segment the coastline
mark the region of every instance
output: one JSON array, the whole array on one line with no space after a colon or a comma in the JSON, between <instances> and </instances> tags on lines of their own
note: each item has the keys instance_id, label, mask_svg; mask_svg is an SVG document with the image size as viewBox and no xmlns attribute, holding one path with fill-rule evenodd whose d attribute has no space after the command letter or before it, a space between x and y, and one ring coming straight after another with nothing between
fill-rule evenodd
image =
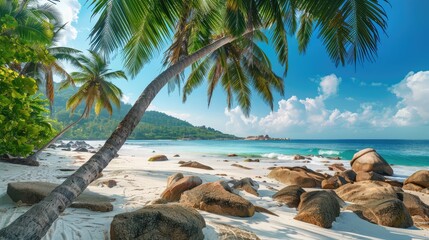
<instances>
[{"instance_id":1,"label":"coastline","mask_svg":"<svg viewBox=\"0 0 429 240\"><path fill-rule=\"evenodd\" d=\"M429 231L415 228L402 229L379 226L362 220L350 211L343 211L333 224L332 229L326 229L292 219L298 212L294 209L282 206L271 198L274 193L286 185L267 177L269 167L276 166L306 166L311 169L319 170L323 173L333 174L325 165L332 163L343 163L346 168L350 168L349 161L345 160L332 160L327 158L313 157L310 162L292 160L292 155L289 159L261 158L259 162L245 162L242 156L230 157L213 154L192 153L185 150L179 151L178 148L144 146L132 144L125 144L119 152L119 157L112 160L111 164L103 171L103 176L89 186L89 190L117 199L113 202L114 211L105 213L92 212L88 210L68 208L52 227L43 239L108 239L110 223L115 214L136 210L148 204L153 200L157 199L166 186L167 177L180 171L185 175L192 175L199 176L204 183L222 180L240 179L248 176L259 183L259 198L241 191L239 194L256 205L261 206L279 215L279 217L257 212L252 218L242 218L223 216L200 211L207 223L204 233L207 239L218 239L211 223L221 222L252 231L262 239L381 239L429 239ZM7 183L17 181L46 181L60 184L68 173L59 171L60 168L76 168L85 162L93 154L85 152L64 151L50 149L41 155L40 168L0 163L0 228L4 227L29 208L24 206L17 207L6 194ZM402 181L413 172L422 167L413 167L394 165L395 175L391 178ZM197 161L212 167L211 171L193 168L179 168L179 160L186 161ZM156 154L165 154L170 160L163 162L148 162L147 159ZM117 186L110 188L101 182L112 180L117 181ZM247 170L231 166L232 162L251 168ZM429 195L419 194L420 198L429 205ZM97 147L103 141L87 141L90 145ZM181 157L172 157L178 153ZM215 174L226 174L226 176L220 176Z\"/></svg>"}]
</instances>

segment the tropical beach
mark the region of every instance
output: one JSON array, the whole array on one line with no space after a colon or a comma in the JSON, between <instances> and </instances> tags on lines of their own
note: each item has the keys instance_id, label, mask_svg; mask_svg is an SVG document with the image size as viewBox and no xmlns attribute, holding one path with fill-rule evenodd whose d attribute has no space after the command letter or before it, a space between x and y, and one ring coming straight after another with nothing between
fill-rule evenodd
<instances>
[{"instance_id":1,"label":"tropical beach","mask_svg":"<svg viewBox=\"0 0 429 240\"><path fill-rule=\"evenodd\" d=\"M277 239L429 239L429 218L429 68L429 30L426 0L405 1L371 0L247 0L144 0L0 0L0 240L77 239L165 239L184 240L217 239L240 240Z\"/></svg>"},{"instance_id":2,"label":"tropical beach","mask_svg":"<svg viewBox=\"0 0 429 240\"><path fill-rule=\"evenodd\" d=\"M294 160L294 155L285 155L280 159L273 157L259 157L259 162L249 162L244 154L234 157L228 157L220 148L218 152L201 149L195 151L189 150L196 147L188 141L145 141L139 142L133 141L124 145L119 154L103 172L103 176L92 183L88 189L113 199L113 211L104 213L91 211L86 209L68 208L43 239L104 239L109 237L110 225L115 215L136 210L149 205L155 200L159 199L162 192L166 189L168 177L180 172L185 176L196 176L202 179L203 184L218 181L238 180L249 177L259 184L258 197L242 190L234 190L238 194L256 206L260 206L275 214L259 212L250 217L237 217L212 213L205 211L199 211L204 218L206 226L203 230L205 239L219 239L219 224L226 224L255 234L261 239L428 239L429 231L415 227L407 228L399 228L382 226L365 221L349 210L342 210L329 229L300 221L294 219L298 212L297 208L291 208L281 202L274 200L272 196L287 185L268 177L270 167L277 166L304 166L324 174L334 175L335 171L329 170L328 166L334 164L344 164L344 168L351 169L349 160L334 160L324 157L311 157L311 160ZM23 204L18 206L6 195L7 183L18 181L38 181L60 183L69 173L59 169L76 169L90 157L91 153L86 152L64 151L58 148L49 150L41 156L41 166L36 172L33 167L11 166L1 162L1 199L0 210L2 215L0 225L2 227L7 225L29 208ZM394 174L391 179L402 181L422 167L393 165ZM185 167L180 167L179 161L197 161L213 168L213 170ZM166 154L168 161L152 162L147 160L157 154ZM420 197L423 202L429 204L429 194L405 190ZM89 141L90 146L97 147L104 143L99 141ZM303 188L307 191L320 191L320 188ZM115 181L115 186L108 187L108 181ZM236 164L249 168L245 169L231 165ZM235 143L230 143L223 146L230 146ZM250 237L244 239L258 239ZM240 151L239 147L234 150Z\"/></svg>"}]
</instances>

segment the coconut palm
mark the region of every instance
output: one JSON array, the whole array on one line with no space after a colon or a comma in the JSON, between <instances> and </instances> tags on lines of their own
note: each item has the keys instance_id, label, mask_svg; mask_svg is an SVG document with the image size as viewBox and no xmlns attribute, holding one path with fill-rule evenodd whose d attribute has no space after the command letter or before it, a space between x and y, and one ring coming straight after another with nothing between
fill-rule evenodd
<instances>
[{"instance_id":1,"label":"coconut palm","mask_svg":"<svg viewBox=\"0 0 429 240\"><path fill-rule=\"evenodd\" d=\"M73 81L65 80L61 82L60 90L69 87L75 83L80 86L77 92L69 98L65 106L73 113L84 101L84 108L80 117L62 130L54 138L33 154L27 158L31 160L36 160L39 154L49 146L54 143L66 132L84 118L89 117L91 111L94 107L95 114L98 115L104 108L111 116L113 112L113 108L112 104L119 108L122 95L122 91L117 86L109 81L120 78L124 79L128 79L123 71L110 71L108 68L108 63L104 57L93 51L89 51L89 56L81 55L77 59L77 63L78 72L73 72L69 75Z\"/></svg>"},{"instance_id":2,"label":"coconut palm","mask_svg":"<svg viewBox=\"0 0 429 240\"><path fill-rule=\"evenodd\" d=\"M169 60L172 64L149 84L117 128L102 148L62 184L55 189L50 195L6 228L0 231L0 237L9 238L41 238L60 214L96 177L99 172L106 167L129 136L156 95L170 80L179 76L185 69L193 64L197 68L206 57L225 46L253 35L257 29L270 32L270 41L273 45L279 60L287 70L288 54L287 34L297 35L300 51L305 52L313 32L317 32L334 64L346 64L375 59L379 39L379 31L384 31L386 27L386 15L382 6L377 0L360 1L346 0L315 1L311 0L252 0L248 1L228 0L193 0L187 1L167 0L161 1L149 0L145 1L133 0L93 0L94 15L100 16L91 34L93 47L102 50L107 54L124 48L125 66L134 77L141 69L165 43L174 41L166 55L173 56ZM224 64L223 73L229 73L229 66ZM223 59L233 59L234 57L223 57ZM228 81L237 81L235 78Z\"/></svg>"}]
</instances>

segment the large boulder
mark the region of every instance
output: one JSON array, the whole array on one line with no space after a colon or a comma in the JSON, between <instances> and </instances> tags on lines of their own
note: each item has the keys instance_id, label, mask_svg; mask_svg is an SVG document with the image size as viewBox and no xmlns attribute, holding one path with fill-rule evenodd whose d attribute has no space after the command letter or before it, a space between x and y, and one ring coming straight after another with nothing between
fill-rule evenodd
<instances>
[{"instance_id":1,"label":"large boulder","mask_svg":"<svg viewBox=\"0 0 429 240\"><path fill-rule=\"evenodd\" d=\"M419 186L423 188L428 188L429 186L429 170L420 170L414 173L404 181L404 185L410 184L414 184Z\"/></svg>"},{"instance_id":2,"label":"large boulder","mask_svg":"<svg viewBox=\"0 0 429 240\"><path fill-rule=\"evenodd\" d=\"M356 173L352 170L344 170L346 171L338 172L334 175L339 176L340 176L344 178L348 183L352 183L356 181Z\"/></svg>"},{"instance_id":3,"label":"large boulder","mask_svg":"<svg viewBox=\"0 0 429 240\"><path fill-rule=\"evenodd\" d=\"M168 187L172 185L179 180L185 177L184 176L182 173L176 173L168 177L167 182L167 187Z\"/></svg>"},{"instance_id":4,"label":"large boulder","mask_svg":"<svg viewBox=\"0 0 429 240\"><path fill-rule=\"evenodd\" d=\"M297 185L304 188L311 188L320 187L322 182L325 178L324 174L319 173L305 167L277 167L272 169L268 176L269 178L273 178L287 185Z\"/></svg>"},{"instance_id":5,"label":"large boulder","mask_svg":"<svg viewBox=\"0 0 429 240\"><path fill-rule=\"evenodd\" d=\"M254 215L255 209L253 204L242 197L233 193L231 188L223 181L219 181L217 182L213 182L200 185L194 188L183 193L180 199L181 204L217 214L226 215L236 216L241 217L250 217Z\"/></svg>"},{"instance_id":6,"label":"large boulder","mask_svg":"<svg viewBox=\"0 0 429 240\"><path fill-rule=\"evenodd\" d=\"M230 225L219 223L211 223L211 225L215 228L218 235L218 240L260 240L260 239L257 235L252 232L236 227Z\"/></svg>"},{"instance_id":7,"label":"large boulder","mask_svg":"<svg viewBox=\"0 0 429 240\"><path fill-rule=\"evenodd\" d=\"M379 174L386 175L390 176L393 175L393 170L383 157L378 154L374 149L370 148L366 148L354 154L354 155L351 162L352 169L356 172L362 171L369 172L373 171Z\"/></svg>"},{"instance_id":8,"label":"large boulder","mask_svg":"<svg viewBox=\"0 0 429 240\"><path fill-rule=\"evenodd\" d=\"M202 184L202 181L200 177L196 176L186 176L176 181L168 186L167 187L161 194L161 198L166 200L170 202L179 201L182 194L182 193L195 187Z\"/></svg>"},{"instance_id":9,"label":"large boulder","mask_svg":"<svg viewBox=\"0 0 429 240\"><path fill-rule=\"evenodd\" d=\"M119 214L114 217L110 227L110 239L115 240L142 239L151 239L158 240L169 239L186 240L190 239L195 240L201 240L205 238L202 230L206 225L203 217L194 209L176 204L165 204L163 205L150 205L133 212Z\"/></svg>"},{"instance_id":10,"label":"large boulder","mask_svg":"<svg viewBox=\"0 0 429 240\"><path fill-rule=\"evenodd\" d=\"M169 159L164 155L156 155L151 157L147 160L152 162L159 161L166 161Z\"/></svg>"},{"instance_id":11,"label":"large boulder","mask_svg":"<svg viewBox=\"0 0 429 240\"><path fill-rule=\"evenodd\" d=\"M59 185L47 182L14 182L8 184L7 189L7 193L14 202L18 202L31 205L39 202L49 195L51 191L55 189ZM114 199L109 198L105 196L86 190L81 194L76 199L71 205L72 208L85 208L94 211L104 212L108 212L113 210L113 206L111 203Z\"/></svg>"},{"instance_id":12,"label":"large boulder","mask_svg":"<svg viewBox=\"0 0 429 240\"><path fill-rule=\"evenodd\" d=\"M240 180L232 180L228 182L228 183L232 185L232 188L237 189L243 190L253 195L258 196L259 196L259 193L257 191L259 188L259 184L255 181L250 178L244 178Z\"/></svg>"},{"instance_id":13,"label":"large boulder","mask_svg":"<svg viewBox=\"0 0 429 240\"><path fill-rule=\"evenodd\" d=\"M325 191L314 191L312 192L306 192L301 195L301 201L298 208L299 211L297 217L296 215L294 219L316 225L321 227L328 228L332 228L332 222L339 216L340 212L340 205L333 193Z\"/></svg>"},{"instance_id":14,"label":"large boulder","mask_svg":"<svg viewBox=\"0 0 429 240\"><path fill-rule=\"evenodd\" d=\"M303 193L306 191L299 186L297 185L290 185L280 190L272 196L273 199L279 202L285 203L289 208L297 208L300 202L300 198Z\"/></svg>"},{"instance_id":15,"label":"large boulder","mask_svg":"<svg viewBox=\"0 0 429 240\"><path fill-rule=\"evenodd\" d=\"M189 167L202 169L209 170L213 170L213 168L209 166L205 165L195 161L188 161L190 162L186 162L180 165L180 167Z\"/></svg>"},{"instance_id":16,"label":"large boulder","mask_svg":"<svg viewBox=\"0 0 429 240\"><path fill-rule=\"evenodd\" d=\"M418 227L422 228L429 229L429 206L423 202L421 201L419 197L409 193L399 193L400 197L401 197L404 204L407 209L412 217L414 224Z\"/></svg>"},{"instance_id":17,"label":"large boulder","mask_svg":"<svg viewBox=\"0 0 429 240\"><path fill-rule=\"evenodd\" d=\"M324 179L321 184L321 188L324 189L335 189L339 187L348 183L343 177L337 175L332 177L331 177L327 179Z\"/></svg>"},{"instance_id":18,"label":"large boulder","mask_svg":"<svg viewBox=\"0 0 429 240\"><path fill-rule=\"evenodd\" d=\"M424 188L422 186L412 183L406 183L408 184L404 184L403 187L404 190L415 191L417 191L418 192L423 190Z\"/></svg>"},{"instance_id":19,"label":"large boulder","mask_svg":"<svg viewBox=\"0 0 429 240\"><path fill-rule=\"evenodd\" d=\"M350 183L342 186L335 190L338 196L345 201L361 204L359 203L366 203L371 201L384 199L397 198L397 191L389 184L384 182L376 181L362 181L360 182L356 182L352 184Z\"/></svg>"},{"instance_id":20,"label":"large boulder","mask_svg":"<svg viewBox=\"0 0 429 240\"><path fill-rule=\"evenodd\" d=\"M389 199L376 200L362 204L357 204L351 205L345 208L345 210L350 210L354 212L363 219L378 225L400 228L407 228L413 226L413 221L407 209L402 201L396 198L387 198Z\"/></svg>"},{"instance_id":21,"label":"large boulder","mask_svg":"<svg viewBox=\"0 0 429 240\"><path fill-rule=\"evenodd\" d=\"M386 180L384 176L374 172L370 172L360 171L356 173L356 180L357 182L369 180L378 181L384 181Z\"/></svg>"}]
</instances>

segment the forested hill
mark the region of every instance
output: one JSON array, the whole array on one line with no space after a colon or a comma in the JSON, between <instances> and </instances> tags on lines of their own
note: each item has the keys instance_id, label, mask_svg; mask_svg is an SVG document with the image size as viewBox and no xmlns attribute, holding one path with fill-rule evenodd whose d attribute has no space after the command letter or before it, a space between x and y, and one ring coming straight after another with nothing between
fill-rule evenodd
<instances>
[{"instance_id":1,"label":"forested hill","mask_svg":"<svg viewBox=\"0 0 429 240\"><path fill-rule=\"evenodd\" d=\"M152 111L147 111L144 115L142 120L131 135L129 139L137 139L141 140L146 139L236 139L237 137L223 133L212 128L203 126L197 127L185 121L173 117L160 112ZM90 117L81 121L64 135L62 139L69 139L102 140L107 139L132 106L131 105L121 103L120 109L115 109L111 117L105 110L98 116L92 111ZM82 108L76 110L74 114L70 115L70 112L66 110L66 100L74 93L72 89L61 91L56 91L55 100L53 110L52 118L56 119L63 127L78 119L82 112Z\"/></svg>"}]
</instances>

